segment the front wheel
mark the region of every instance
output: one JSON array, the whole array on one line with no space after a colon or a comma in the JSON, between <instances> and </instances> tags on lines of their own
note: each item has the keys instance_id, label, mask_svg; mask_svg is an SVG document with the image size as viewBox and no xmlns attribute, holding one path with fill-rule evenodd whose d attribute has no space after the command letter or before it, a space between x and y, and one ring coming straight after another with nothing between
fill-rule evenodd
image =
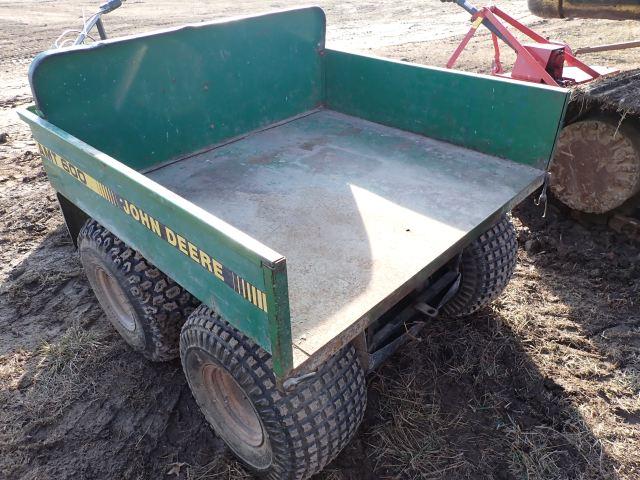
<instances>
[{"instance_id":1,"label":"front wheel","mask_svg":"<svg viewBox=\"0 0 640 480\"><path fill-rule=\"evenodd\" d=\"M461 281L459 289L455 296L443 307L443 312L447 315L457 317L471 315L497 298L506 287L514 271L517 259L517 240L514 226L507 216L503 215L495 224L464 249L460 268L461 272Z\"/></svg>"},{"instance_id":2,"label":"front wheel","mask_svg":"<svg viewBox=\"0 0 640 480\"><path fill-rule=\"evenodd\" d=\"M271 368L271 356L209 308L201 306L192 314L183 327L180 342L180 352L184 371L191 390L206 419L228 446L253 472L270 479L306 479L319 471L335 457L351 438L362 420L366 404L365 376L353 346L346 346L318 369L315 376L299 384L286 394L276 389L276 380Z\"/></svg>"}]
</instances>

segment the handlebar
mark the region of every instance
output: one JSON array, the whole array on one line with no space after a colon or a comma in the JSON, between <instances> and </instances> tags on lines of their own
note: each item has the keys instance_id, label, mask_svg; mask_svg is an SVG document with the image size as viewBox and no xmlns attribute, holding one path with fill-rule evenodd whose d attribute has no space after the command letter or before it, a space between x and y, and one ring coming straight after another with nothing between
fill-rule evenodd
<instances>
[{"instance_id":1,"label":"handlebar","mask_svg":"<svg viewBox=\"0 0 640 480\"><path fill-rule=\"evenodd\" d=\"M100 5L97 12L93 14L85 21L81 30L75 29L67 29L58 37L54 43L54 48L59 48L70 44L77 45L84 43L87 37L91 38L89 34L94 27L97 29L100 39L105 40L107 36L101 19L102 15L108 14L121 6L125 0L108 0ZM74 39L65 37L72 33L78 36Z\"/></svg>"},{"instance_id":2,"label":"handlebar","mask_svg":"<svg viewBox=\"0 0 640 480\"><path fill-rule=\"evenodd\" d=\"M104 40L107 38L103 23L102 24L101 16L111 12L121 6L124 0L109 0L101 5L100 6L98 12L93 15L85 24L82 30L74 42L74 45L82 44L93 27L96 26L100 39Z\"/></svg>"},{"instance_id":3,"label":"handlebar","mask_svg":"<svg viewBox=\"0 0 640 480\"><path fill-rule=\"evenodd\" d=\"M108 0L108 1L101 5L100 6L100 10L101 14L107 14L120 7L125 0Z\"/></svg>"}]
</instances>

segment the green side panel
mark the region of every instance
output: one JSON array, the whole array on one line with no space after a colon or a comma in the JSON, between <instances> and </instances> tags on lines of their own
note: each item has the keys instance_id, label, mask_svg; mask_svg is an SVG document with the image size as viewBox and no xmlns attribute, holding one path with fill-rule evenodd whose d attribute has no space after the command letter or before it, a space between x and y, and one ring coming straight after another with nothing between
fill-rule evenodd
<instances>
[{"instance_id":1,"label":"green side panel","mask_svg":"<svg viewBox=\"0 0 640 480\"><path fill-rule=\"evenodd\" d=\"M326 49L325 57L326 104L329 108L379 123L442 140L478 151L544 169L551 157L568 96L568 90L394 61Z\"/></svg>"},{"instance_id":2,"label":"green side panel","mask_svg":"<svg viewBox=\"0 0 640 480\"><path fill-rule=\"evenodd\" d=\"M44 52L36 57L30 68L30 80L37 107L49 122L101 151L138 170L178 157L317 107L322 101L321 51L324 47L325 17L321 8L311 7L216 23L206 23L128 38L109 40L92 45Z\"/></svg>"},{"instance_id":3,"label":"green side panel","mask_svg":"<svg viewBox=\"0 0 640 480\"><path fill-rule=\"evenodd\" d=\"M60 130L29 111L25 110L18 113L31 126L33 137L38 143L48 178L55 189L84 212L97 220L202 301L213 308L232 324L256 341L263 349L274 354L274 361L283 375L291 369L291 330L287 302L275 297L277 276L264 274L275 269L284 273L286 283L286 264L282 256L149 179Z\"/></svg>"}]
</instances>

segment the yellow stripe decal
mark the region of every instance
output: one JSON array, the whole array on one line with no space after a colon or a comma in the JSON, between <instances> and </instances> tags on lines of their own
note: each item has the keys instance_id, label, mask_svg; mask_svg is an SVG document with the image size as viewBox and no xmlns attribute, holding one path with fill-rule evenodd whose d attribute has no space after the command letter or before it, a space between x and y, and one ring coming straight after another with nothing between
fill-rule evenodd
<instances>
[{"instance_id":1,"label":"yellow stripe decal","mask_svg":"<svg viewBox=\"0 0 640 480\"><path fill-rule=\"evenodd\" d=\"M44 161L48 161L74 178L95 193L142 225L208 271L216 278L224 283L245 299L263 311L267 312L266 294L245 280L185 237L156 219L140 208L71 163L56 153L38 143L39 151ZM256 300L261 297L262 301Z\"/></svg>"},{"instance_id":2,"label":"yellow stripe decal","mask_svg":"<svg viewBox=\"0 0 640 480\"><path fill-rule=\"evenodd\" d=\"M262 295L258 291L257 298L257 304L258 308L263 309Z\"/></svg>"}]
</instances>

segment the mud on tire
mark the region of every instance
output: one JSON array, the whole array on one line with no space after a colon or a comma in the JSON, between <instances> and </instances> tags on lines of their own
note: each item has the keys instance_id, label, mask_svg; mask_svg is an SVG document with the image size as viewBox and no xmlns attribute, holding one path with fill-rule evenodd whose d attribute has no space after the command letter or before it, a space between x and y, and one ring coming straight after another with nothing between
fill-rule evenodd
<instances>
[{"instance_id":1,"label":"mud on tire","mask_svg":"<svg viewBox=\"0 0 640 480\"><path fill-rule=\"evenodd\" d=\"M472 314L498 297L506 287L513 273L517 259L517 240L514 226L507 216L503 215L494 225L475 240L463 251L461 265L461 282L458 292L443 308L443 312L447 315L460 317Z\"/></svg>"},{"instance_id":2,"label":"mud on tire","mask_svg":"<svg viewBox=\"0 0 640 480\"><path fill-rule=\"evenodd\" d=\"M101 225L90 218L84 225L78 236L78 249L83 267L96 296L108 319L129 345L152 361L164 361L176 358L179 353L179 340L180 330L186 319L199 303L193 296Z\"/></svg>"},{"instance_id":3,"label":"mud on tire","mask_svg":"<svg viewBox=\"0 0 640 480\"><path fill-rule=\"evenodd\" d=\"M202 305L189 317L182 330L180 345L182 364L190 387L204 415L217 433L243 462L256 474L271 479L306 479L327 465L350 440L362 420L366 405L366 389L365 376L353 346L346 346L320 367L315 376L299 384L285 394L276 389L276 382L271 366L271 356L243 334L231 326L212 310ZM226 391L221 391L220 385L225 385Z\"/></svg>"}]
</instances>

